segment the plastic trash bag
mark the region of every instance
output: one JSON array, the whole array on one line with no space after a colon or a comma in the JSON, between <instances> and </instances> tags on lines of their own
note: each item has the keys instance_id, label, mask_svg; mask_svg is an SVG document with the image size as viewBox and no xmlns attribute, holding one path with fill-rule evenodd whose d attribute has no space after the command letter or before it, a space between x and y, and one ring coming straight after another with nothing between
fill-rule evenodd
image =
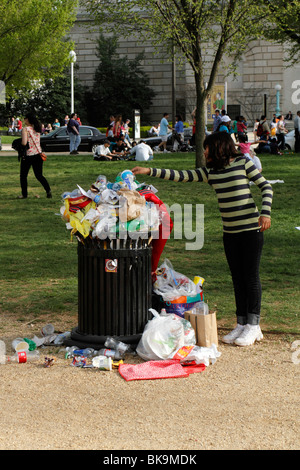
<instances>
[{"instance_id":1,"label":"plastic trash bag","mask_svg":"<svg viewBox=\"0 0 300 470\"><path fill-rule=\"evenodd\" d=\"M155 317L147 323L142 336L136 349L137 354L144 360L159 360L169 358L175 351L184 346L195 345L196 341L195 337L195 333L190 323L186 320L172 314L163 315L159 314L155 309L149 309Z\"/></svg>"},{"instance_id":2,"label":"plastic trash bag","mask_svg":"<svg viewBox=\"0 0 300 470\"><path fill-rule=\"evenodd\" d=\"M153 290L157 295L161 295L164 301L171 301L176 299L182 296L196 297L199 292L196 284L186 276L175 271L171 263L167 258L162 265L156 270L156 274L157 278L153 286Z\"/></svg>"}]
</instances>

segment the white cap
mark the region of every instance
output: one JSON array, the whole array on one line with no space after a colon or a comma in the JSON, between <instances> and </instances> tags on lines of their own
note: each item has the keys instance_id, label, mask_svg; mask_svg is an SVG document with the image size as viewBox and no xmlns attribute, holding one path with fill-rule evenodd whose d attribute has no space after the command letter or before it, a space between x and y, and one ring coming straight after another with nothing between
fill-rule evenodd
<instances>
[{"instance_id":1,"label":"white cap","mask_svg":"<svg viewBox=\"0 0 300 470\"><path fill-rule=\"evenodd\" d=\"M221 118L222 122L227 122L231 121L230 117L226 115Z\"/></svg>"}]
</instances>

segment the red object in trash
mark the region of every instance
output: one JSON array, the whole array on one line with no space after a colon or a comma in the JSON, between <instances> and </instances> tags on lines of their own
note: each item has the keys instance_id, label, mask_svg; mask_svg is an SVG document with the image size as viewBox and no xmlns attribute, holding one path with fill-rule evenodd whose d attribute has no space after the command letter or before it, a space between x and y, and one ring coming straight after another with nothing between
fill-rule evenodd
<instances>
[{"instance_id":1,"label":"red object in trash","mask_svg":"<svg viewBox=\"0 0 300 470\"><path fill-rule=\"evenodd\" d=\"M148 361L144 363L140 364L120 364L119 369L120 374L126 381L137 380L163 379L170 378L188 377L189 374L187 373L178 361L170 360L164 360L160 361Z\"/></svg>"},{"instance_id":2,"label":"red object in trash","mask_svg":"<svg viewBox=\"0 0 300 470\"><path fill-rule=\"evenodd\" d=\"M152 240L152 274L156 271L162 253L167 240L169 237L174 225L165 205L152 191L147 189L142 190L138 191L141 195L145 197L146 201L152 202L158 206L161 217L161 223L159 227L159 238Z\"/></svg>"},{"instance_id":3,"label":"red object in trash","mask_svg":"<svg viewBox=\"0 0 300 470\"><path fill-rule=\"evenodd\" d=\"M171 378L188 377L190 373L195 373L204 371L206 367L204 364L197 364L193 361L181 363L177 360L162 360L160 361L150 361L140 364L120 364L119 369L119 373L126 381L139 380L143 380L162 379Z\"/></svg>"}]
</instances>

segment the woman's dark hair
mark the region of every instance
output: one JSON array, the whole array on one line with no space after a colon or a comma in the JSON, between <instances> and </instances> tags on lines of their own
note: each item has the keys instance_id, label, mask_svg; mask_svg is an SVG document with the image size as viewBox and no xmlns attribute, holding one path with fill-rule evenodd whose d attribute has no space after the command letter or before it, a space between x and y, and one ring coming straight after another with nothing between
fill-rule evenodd
<instances>
[{"instance_id":1,"label":"woman's dark hair","mask_svg":"<svg viewBox=\"0 0 300 470\"><path fill-rule=\"evenodd\" d=\"M206 168L212 168L215 170L224 169L229 163L230 159L242 155L242 153L236 150L233 140L229 134L225 132L215 132L206 137L203 143L204 150L208 147L208 159L206 163Z\"/></svg>"},{"instance_id":2,"label":"woman's dark hair","mask_svg":"<svg viewBox=\"0 0 300 470\"><path fill-rule=\"evenodd\" d=\"M25 117L33 127L36 132L40 133L42 132L42 128L41 124L34 113L29 112L29 113L26 114Z\"/></svg>"},{"instance_id":3,"label":"woman's dark hair","mask_svg":"<svg viewBox=\"0 0 300 470\"><path fill-rule=\"evenodd\" d=\"M241 143L246 143L247 141L247 137L244 133L243 135L239 135L238 137L238 141Z\"/></svg>"},{"instance_id":4,"label":"woman's dark hair","mask_svg":"<svg viewBox=\"0 0 300 470\"><path fill-rule=\"evenodd\" d=\"M174 117L176 118L177 116L178 120L179 121L183 121L181 114L178 114Z\"/></svg>"}]
</instances>

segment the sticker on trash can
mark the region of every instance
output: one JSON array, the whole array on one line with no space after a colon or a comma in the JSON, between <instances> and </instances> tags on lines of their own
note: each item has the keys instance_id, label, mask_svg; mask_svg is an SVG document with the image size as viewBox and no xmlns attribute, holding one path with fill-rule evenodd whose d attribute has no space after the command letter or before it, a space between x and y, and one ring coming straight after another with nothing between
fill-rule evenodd
<instances>
[{"instance_id":1,"label":"sticker on trash can","mask_svg":"<svg viewBox=\"0 0 300 470\"><path fill-rule=\"evenodd\" d=\"M105 272L111 272L111 273L115 272L115 273L117 272L118 260L116 259L105 259Z\"/></svg>"}]
</instances>

